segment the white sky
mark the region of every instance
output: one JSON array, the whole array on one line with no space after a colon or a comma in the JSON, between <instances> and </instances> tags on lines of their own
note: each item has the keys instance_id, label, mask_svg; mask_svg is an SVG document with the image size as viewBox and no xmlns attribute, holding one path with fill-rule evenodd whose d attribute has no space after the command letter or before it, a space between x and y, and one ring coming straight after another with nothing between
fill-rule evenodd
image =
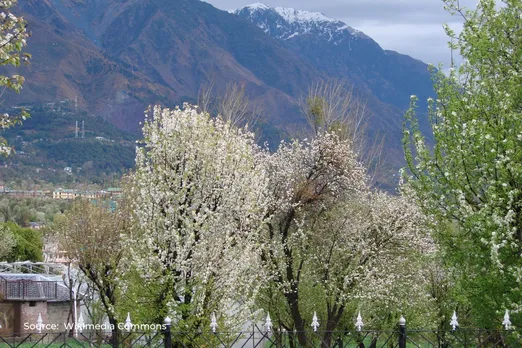
<instances>
[{"instance_id":1,"label":"white sky","mask_svg":"<svg viewBox=\"0 0 522 348\"><path fill-rule=\"evenodd\" d=\"M451 56L447 43L447 38L442 27L443 23L447 23L453 28L457 30L461 27L461 19L450 15L443 9L443 0L290 0L204 0L219 9L228 10L239 8L254 2L261 2L273 7L279 6L324 13L328 16L342 21L354 28L362 31L376 41L381 47L409 55L425 62L434 64L443 63L447 69ZM475 8L477 0L460 0L460 5Z\"/></svg>"}]
</instances>

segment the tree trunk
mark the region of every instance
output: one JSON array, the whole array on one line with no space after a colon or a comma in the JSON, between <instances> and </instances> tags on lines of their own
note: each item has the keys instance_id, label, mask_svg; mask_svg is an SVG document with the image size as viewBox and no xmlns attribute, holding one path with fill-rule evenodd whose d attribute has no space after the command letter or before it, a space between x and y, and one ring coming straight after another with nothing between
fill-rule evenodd
<instances>
[{"instance_id":1,"label":"tree trunk","mask_svg":"<svg viewBox=\"0 0 522 348\"><path fill-rule=\"evenodd\" d=\"M328 320L327 322L325 332L324 330L321 346L323 348L327 348L331 347L332 342L333 332L336 327L338 323L339 322L337 322L333 320Z\"/></svg>"},{"instance_id":2,"label":"tree trunk","mask_svg":"<svg viewBox=\"0 0 522 348\"><path fill-rule=\"evenodd\" d=\"M327 320L325 330L323 335L322 344L321 346L324 348L328 348L332 345L333 332L337 327L344 311L344 306L337 307L337 304L332 307L328 306Z\"/></svg>"},{"instance_id":3,"label":"tree trunk","mask_svg":"<svg viewBox=\"0 0 522 348\"><path fill-rule=\"evenodd\" d=\"M114 315L110 314L109 317L109 323L111 324L112 332L112 336L111 340L112 344L112 347L119 347L120 339L120 331L118 328L118 322Z\"/></svg>"},{"instance_id":4,"label":"tree trunk","mask_svg":"<svg viewBox=\"0 0 522 348\"><path fill-rule=\"evenodd\" d=\"M305 330L304 323L299 310L299 300L298 296L297 291L293 291L290 293L285 294L286 299L290 309L296 332L298 341L300 346L304 347L308 346L308 343Z\"/></svg>"}]
</instances>

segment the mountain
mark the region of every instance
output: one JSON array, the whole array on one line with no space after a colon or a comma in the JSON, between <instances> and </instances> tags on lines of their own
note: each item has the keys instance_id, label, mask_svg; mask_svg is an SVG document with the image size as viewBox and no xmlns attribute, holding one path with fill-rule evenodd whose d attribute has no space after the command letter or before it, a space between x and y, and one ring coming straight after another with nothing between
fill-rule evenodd
<instances>
[{"instance_id":1,"label":"mountain","mask_svg":"<svg viewBox=\"0 0 522 348\"><path fill-rule=\"evenodd\" d=\"M409 106L410 96L414 94L418 96L421 110L426 108L425 100L434 94L428 65L409 56L381 48L371 37L339 20L330 18L321 13L281 7L271 7L261 3L257 3L229 12L249 21L270 36L311 64L318 70L336 78L344 79L353 84L356 95L366 102L372 114L368 129L370 138L384 136L384 153L389 168L393 171L404 164L401 140L403 116L404 112ZM428 120L423 120L420 125L423 130L428 130Z\"/></svg>"},{"instance_id":2,"label":"mountain","mask_svg":"<svg viewBox=\"0 0 522 348\"><path fill-rule=\"evenodd\" d=\"M135 108L139 108L142 117L144 100L156 101L176 97L169 89L145 75L131 72L131 68L112 58L78 27L79 22L68 18L48 0L30 0L19 2L24 16L28 22L32 35L29 41L28 51L33 55L32 64L27 68L21 69L21 73L27 78L21 95L8 95L8 102L29 104L52 102L66 99L73 100L78 98L78 106L92 114L103 115L122 128L127 129L135 129L134 120L128 116L133 114Z\"/></svg>"},{"instance_id":3,"label":"mountain","mask_svg":"<svg viewBox=\"0 0 522 348\"><path fill-rule=\"evenodd\" d=\"M301 57L305 59L319 70L333 76L346 79L351 82L359 89L373 95L383 102L403 109L408 107L410 96L415 93L422 101L434 93L427 65L420 61L394 51L384 50L370 37L340 21L328 17L320 13L297 10L292 8L270 7L260 3L256 3L231 12L238 16L246 19L261 29L268 35L276 39Z\"/></svg>"},{"instance_id":4,"label":"mountain","mask_svg":"<svg viewBox=\"0 0 522 348\"><path fill-rule=\"evenodd\" d=\"M218 92L223 92L229 82L244 82L248 94L264 104L271 124L281 127L299 120L292 98L303 93L311 82L326 76L296 54L249 23L203 2L191 0L28 0L20 3L22 12L30 24L33 34L28 47L33 56L32 64L24 73L27 81L22 94L9 96L11 100L18 103L55 101L63 99L78 100L79 107L105 118L120 128L137 132L145 110L149 104L156 103L172 106L183 101L195 102L200 87L214 79Z\"/></svg>"},{"instance_id":5,"label":"mountain","mask_svg":"<svg viewBox=\"0 0 522 348\"><path fill-rule=\"evenodd\" d=\"M105 184L112 182L135 165L135 151L137 136L122 131L101 118L89 116L86 112L76 111L74 103L60 102L30 107L31 117L24 122L21 126L8 129L2 134L15 150L9 157L0 157L0 181L7 182L20 179L28 183L38 183L42 181L47 183L82 182ZM73 172L64 172L65 167L71 167Z\"/></svg>"},{"instance_id":6,"label":"mountain","mask_svg":"<svg viewBox=\"0 0 522 348\"><path fill-rule=\"evenodd\" d=\"M292 9L274 8L260 4L251 5L231 13L219 10L207 3L196 0L25 0L19 2L19 10L25 17L33 34L29 42L28 50L33 56L31 65L20 72L26 77L26 83L20 95L4 93L4 107L22 104L41 104L60 101L76 102L78 109L93 117L100 117L121 129L138 135L144 111L150 104L159 103L170 107L185 101L195 102L202 86L215 82L217 94L222 93L231 81L245 84L247 95L264 106L265 118L262 122L266 137L277 143L277 132L292 132L301 129L305 121L299 113L297 102L313 82L330 78L343 78L354 84L355 94L366 101L373 115L370 121L370 137L380 133L386 136L386 151L394 167L400 166L402 114L407 106L411 94L417 94L421 99L433 93L426 64L407 56L384 50L371 38L341 22L320 14Z\"/></svg>"}]
</instances>

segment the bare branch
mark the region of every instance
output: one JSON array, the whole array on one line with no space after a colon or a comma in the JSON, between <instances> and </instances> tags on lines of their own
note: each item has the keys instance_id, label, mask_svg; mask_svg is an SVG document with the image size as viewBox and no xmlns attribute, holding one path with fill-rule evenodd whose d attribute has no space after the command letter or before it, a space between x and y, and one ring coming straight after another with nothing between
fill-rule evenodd
<instances>
[{"instance_id":1,"label":"bare branch","mask_svg":"<svg viewBox=\"0 0 522 348\"><path fill-rule=\"evenodd\" d=\"M384 144L384 137L379 135L370 140L367 131L369 121L370 113L365 102L360 100L354 93L353 87L343 80L335 79L317 82L311 85L307 96L300 99L300 108L315 135L323 131L334 131L342 138L351 140L354 147L355 152L359 155L359 159L368 167L372 179L378 170L383 164L381 156Z\"/></svg>"},{"instance_id":2,"label":"bare branch","mask_svg":"<svg viewBox=\"0 0 522 348\"><path fill-rule=\"evenodd\" d=\"M200 111L204 113L213 114L214 112L214 94L215 82L212 77L209 82L201 87L198 93L198 106Z\"/></svg>"},{"instance_id":3,"label":"bare branch","mask_svg":"<svg viewBox=\"0 0 522 348\"><path fill-rule=\"evenodd\" d=\"M240 84L232 82L228 84L225 93L219 100L217 104L217 112L225 122L230 122L233 126L240 127L247 125L251 127L251 126L257 122L261 112L261 106L257 103L252 102L245 94L245 84Z\"/></svg>"}]
</instances>

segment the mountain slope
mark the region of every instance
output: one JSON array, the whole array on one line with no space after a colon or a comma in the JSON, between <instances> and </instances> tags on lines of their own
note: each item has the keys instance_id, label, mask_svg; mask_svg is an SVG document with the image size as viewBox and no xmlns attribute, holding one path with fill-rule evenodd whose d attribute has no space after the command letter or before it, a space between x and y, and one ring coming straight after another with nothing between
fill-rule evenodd
<instances>
[{"instance_id":1,"label":"mountain slope","mask_svg":"<svg viewBox=\"0 0 522 348\"><path fill-rule=\"evenodd\" d=\"M385 135L388 158L395 167L400 166L402 113L407 106L411 94L417 94L422 99L432 93L427 66L418 60L383 49L369 37L343 23L320 14L291 9L273 8L258 3L231 13L219 10L204 2L195 0L26 0L20 2L20 10L29 22L33 34L28 47L33 56L32 65L21 73L26 76L26 83L21 95L8 95L5 107L21 103L43 103L67 99L78 102L78 109L91 115L100 116L119 128L139 134L139 123L147 106L156 102L170 107L185 101L195 102L201 87L214 80L217 94L223 93L230 81L245 84L247 95L265 107L263 125L270 135L302 128L304 122L296 103L313 82L330 78L343 78L354 84L355 94L367 102L373 116L369 122L370 137Z\"/></svg>"},{"instance_id":2,"label":"mountain slope","mask_svg":"<svg viewBox=\"0 0 522 348\"><path fill-rule=\"evenodd\" d=\"M278 7L274 8L258 3L231 12L238 16L246 19L261 29L267 34L276 39L308 61L321 71L327 72L329 75L348 79L354 83L358 88L370 93L383 102L403 109L408 106L410 95L415 94L424 100L433 93L428 66L422 62L405 55L401 55L396 52L384 50L370 37L340 21L329 18L322 14L287 8Z\"/></svg>"},{"instance_id":3,"label":"mountain slope","mask_svg":"<svg viewBox=\"0 0 522 348\"><path fill-rule=\"evenodd\" d=\"M229 82L245 83L248 95L265 104L270 123L283 128L290 124L300 122L293 97L304 93L311 82L326 76L296 54L249 23L200 1L186 0L169 1L161 0L29 0L21 3L23 12L34 31L28 50L33 54L33 63L26 74L26 86L21 96L12 96L12 100L18 102L43 102L78 98L80 108L104 117L122 129L138 131L138 122L143 119L143 112L149 104L156 103L172 106L182 101L195 101L202 85L215 81L218 92L223 92Z\"/></svg>"},{"instance_id":4,"label":"mountain slope","mask_svg":"<svg viewBox=\"0 0 522 348\"><path fill-rule=\"evenodd\" d=\"M25 19L29 22L33 34L30 40L28 50L33 56L31 65L27 68L21 69L27 80L21 95L9 95L9 102L27 103L50 102L66 99L74 100L78 98L79 107L93 114L103 115L123 129L135 128L133 117L127 117L127 111L137 105L141 109L139 118L142 118L144 106L142 100L153 102L177 97L172 91L142 74L132 73L130 69L114 59L101 50L79 29L65 17L47 0L28 0L21 3Z\"/></svg>"},{"instance_id":5,"label":"mountain slope","mask_svg":"<svg viewBox=\"0 0 522 348\"><path fill-rule=\"evenodd\" d=\"M371 143L377 138L384 137L384 153L388 167L394 171L403 164L402 140L402 128L403 114L409 105L411 95L416 93L422 101L433 95L432 83L427 65L420 61L393 51L384 50L370 37L340 21L328 17L322 14L289 8L273 7L258 3L230 12L247 20L310 63L316 68L332 77L344 79L353 84L356 95L366 102L372 115L368 122L368 131ZM424 122L421 127L426 128L428 123Z\"/></svg>"}]
</instances>

